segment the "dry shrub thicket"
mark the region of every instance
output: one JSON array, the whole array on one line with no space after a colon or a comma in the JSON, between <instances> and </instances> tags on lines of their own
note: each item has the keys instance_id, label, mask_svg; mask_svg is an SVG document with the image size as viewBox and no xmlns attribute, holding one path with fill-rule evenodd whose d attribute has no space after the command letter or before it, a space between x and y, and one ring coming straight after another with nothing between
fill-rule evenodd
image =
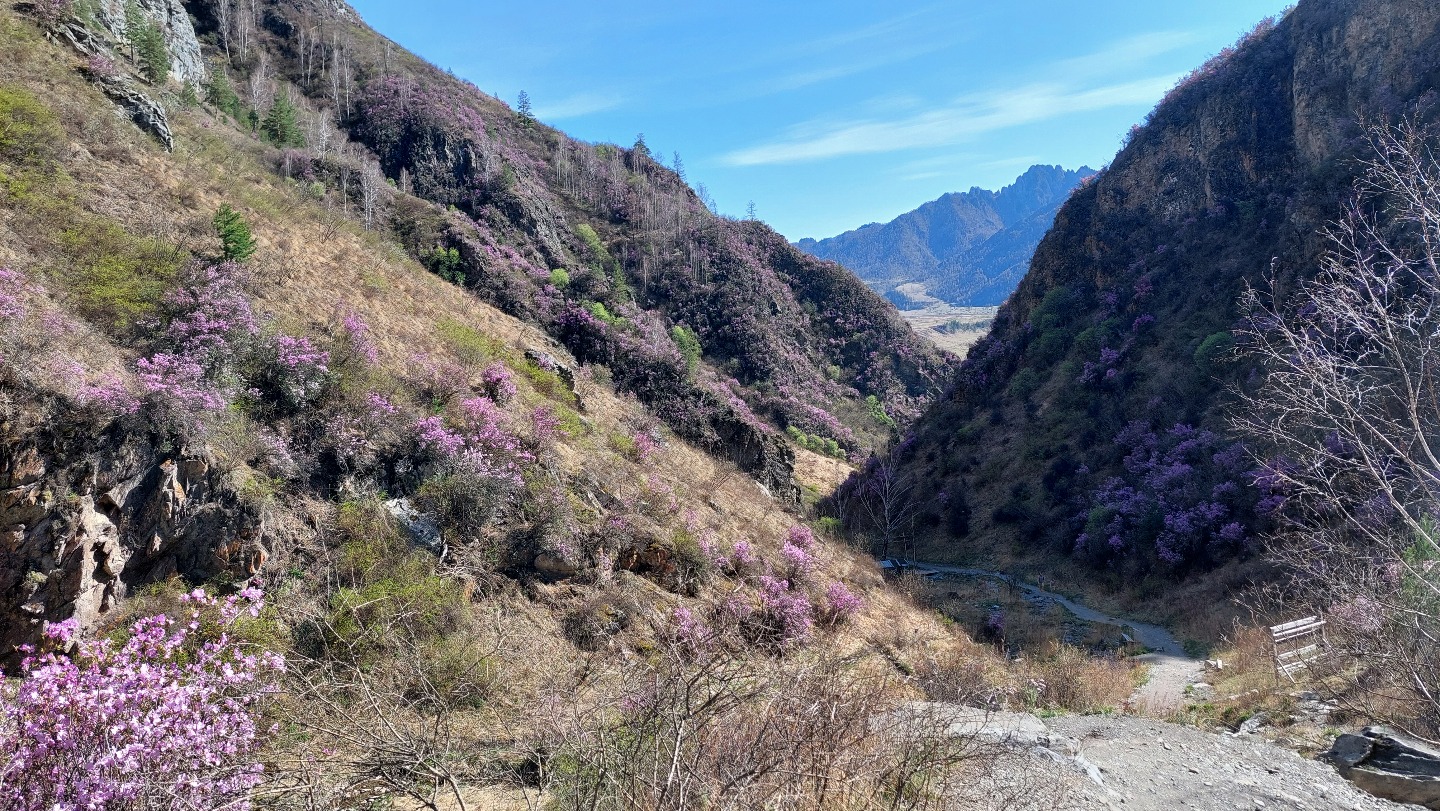
<instances>
[{"instance_id":1,"label":"dry shrub thicket","mask_svg":"<svg viewBox=\"0 0 1440 811\"><path fill-rule=\"evenodd\" d=\"M1440 729L1440 561L1435 508L1440 489L1440 383L1435 367L1440 360L1440 166L1433 141L1419 125L1408 123L1369 131L1374 153L1357 184L1357 198L1328 230L1332 246L1314 278L1287 291L1273 279L1267 290L1251 290L1243 302L1252 314L1243 335L1250 355L1266 364L1267 376L1258 390L1244 393L1238 427L1263 441L1270 456L1262 482L1284 506L1270 554L1290 575L1277 599L1282 604L1327 612L1335 654L1312 675L1337 688L1335 697L1358 716L1389 722L1434 740Z\"/></svg>"}]
</instances>

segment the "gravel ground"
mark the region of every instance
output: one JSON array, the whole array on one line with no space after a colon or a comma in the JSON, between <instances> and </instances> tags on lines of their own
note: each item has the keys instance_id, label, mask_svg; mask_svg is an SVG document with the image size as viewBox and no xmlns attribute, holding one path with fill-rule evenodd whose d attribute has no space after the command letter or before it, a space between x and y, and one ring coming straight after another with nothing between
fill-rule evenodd
<instances>
[{"instance_id":1,"label":"gravel ground","mask_svg":"<svg viewBox=\"0 0 1440 811\"><path fill-rule=\"evenodd\" d=\"M1224 735L1133 716L1061 716L1043 720L1047 728L1078 743L1079 756L1099 768L1103 787L1077 773L1060 805L1067 809L1199 809L1203 811L1239 809L1353 809L1360 811L1424 810L1415 806L1399 805L1372 796L1354 787L1330 767L1250 735Z\"/></svg>"}]
</instances>

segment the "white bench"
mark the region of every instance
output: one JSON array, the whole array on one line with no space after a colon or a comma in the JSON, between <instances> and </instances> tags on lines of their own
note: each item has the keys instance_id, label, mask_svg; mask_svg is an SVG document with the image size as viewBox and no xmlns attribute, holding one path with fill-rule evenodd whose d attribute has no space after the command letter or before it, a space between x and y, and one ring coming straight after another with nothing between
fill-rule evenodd
<instances>
[{"instance_id":1,"label":"white bench","mask_svg":"<svg viewBox=\"0 0 1440 811\"><path fill-rule=\"evenodd\" d=\"M1296 673L1323 656L1328 645L1325 632L1326 621L1316 616L1310 616L1270 627L1276 674L1294 683Z\"/></svg>"}]
</instances>

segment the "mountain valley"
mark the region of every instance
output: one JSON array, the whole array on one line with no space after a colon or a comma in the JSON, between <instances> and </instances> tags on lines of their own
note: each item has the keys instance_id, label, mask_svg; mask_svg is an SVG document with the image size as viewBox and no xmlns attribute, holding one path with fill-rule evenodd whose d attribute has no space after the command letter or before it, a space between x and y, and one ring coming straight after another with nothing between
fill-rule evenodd
<instances>
[{"instance_id":1,"label":"mountain valley","mask_svg":"<svg viewBox=\"0 0 1440 811\"><path fill-rule=\"evenodd\" d=\"M537 809L566 810L1106 808L1440 808L1387 752L1427 769L1440 728L1440 550L1436 538L1440 254L1440 10L1423 0L1303 0L1181 79L1101 170L1036 164L1005 188L948 194L890 222L794 243L754 216L732 218L646 143L592 143L545 124L524 93L513 106L386 38L340 0L28 0L0 8L0 685L0 811L173 809ZM1312 616L1319 632L1290 645L1267 626Z\"/></svg>"}]
</instances>

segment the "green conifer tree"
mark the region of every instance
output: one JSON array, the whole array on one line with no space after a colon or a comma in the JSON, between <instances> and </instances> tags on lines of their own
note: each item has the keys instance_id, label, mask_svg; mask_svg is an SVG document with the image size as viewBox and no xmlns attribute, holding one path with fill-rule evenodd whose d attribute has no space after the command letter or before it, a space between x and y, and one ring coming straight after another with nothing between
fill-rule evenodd
<instances>
[{"instance_id":1,"label":"green conifer tree","mask_svg":"<svg viewBox=\"0 0 1440 811\"><path fill-rule=\"evenodd\" d=\"M281 147L299 147L304 145L304 138L298 123L298 113L295 107L284 94L280 94L261 123L261 130L267 140Z\"/></svg>"},{"instance_id":2,"label":"green conifer tree","mask_svg":"<svg viewBox=\"0 0 1440 811\"><path fill-rule=\"evenodd\" d=\"M210 79L206 86L206 100L222 112L237 120L241 119L242 109L240 100L223 67L217 65L212 67Z\"/></svg>"},{"instance_id":3,"label":"green conifer tree","mask_svg":"<svg viewBox=\"0 0 1440 811\"><path fill-rule=\"evenodd\" d=\"M170 69L170 56L161 31L158 26L151 23L141 27L135 46L138 52L140 68L145 78L153 84L163 84L168 76Z\"/></svg>"},{"instance_id":4,"label":"green conifer tree","mask_svg":"<svg viewBox=\"0 0 1440 811\"><path fill-rule=\"evenodd\" d=\"M138 64L142 73L150 83L158 84L164 82L169 73L170 59L163 35L158 25L143 13L134 0L130 0L124 7L125 23L125 37L129 41L131 62Z\"/></svg>"},{"instance_id":5,"label":"green conifer tree","mask_svg":"<svg viewBox=\"0 0 1440 811\"><path fill-rule=\"evenodd\" d=\"M226 260L242 262L254 254L257 247L249 227L245 220L227 204L223 204L213 219L213 224L222 244L222 258Z\"/></svg>"}]
</instances>

